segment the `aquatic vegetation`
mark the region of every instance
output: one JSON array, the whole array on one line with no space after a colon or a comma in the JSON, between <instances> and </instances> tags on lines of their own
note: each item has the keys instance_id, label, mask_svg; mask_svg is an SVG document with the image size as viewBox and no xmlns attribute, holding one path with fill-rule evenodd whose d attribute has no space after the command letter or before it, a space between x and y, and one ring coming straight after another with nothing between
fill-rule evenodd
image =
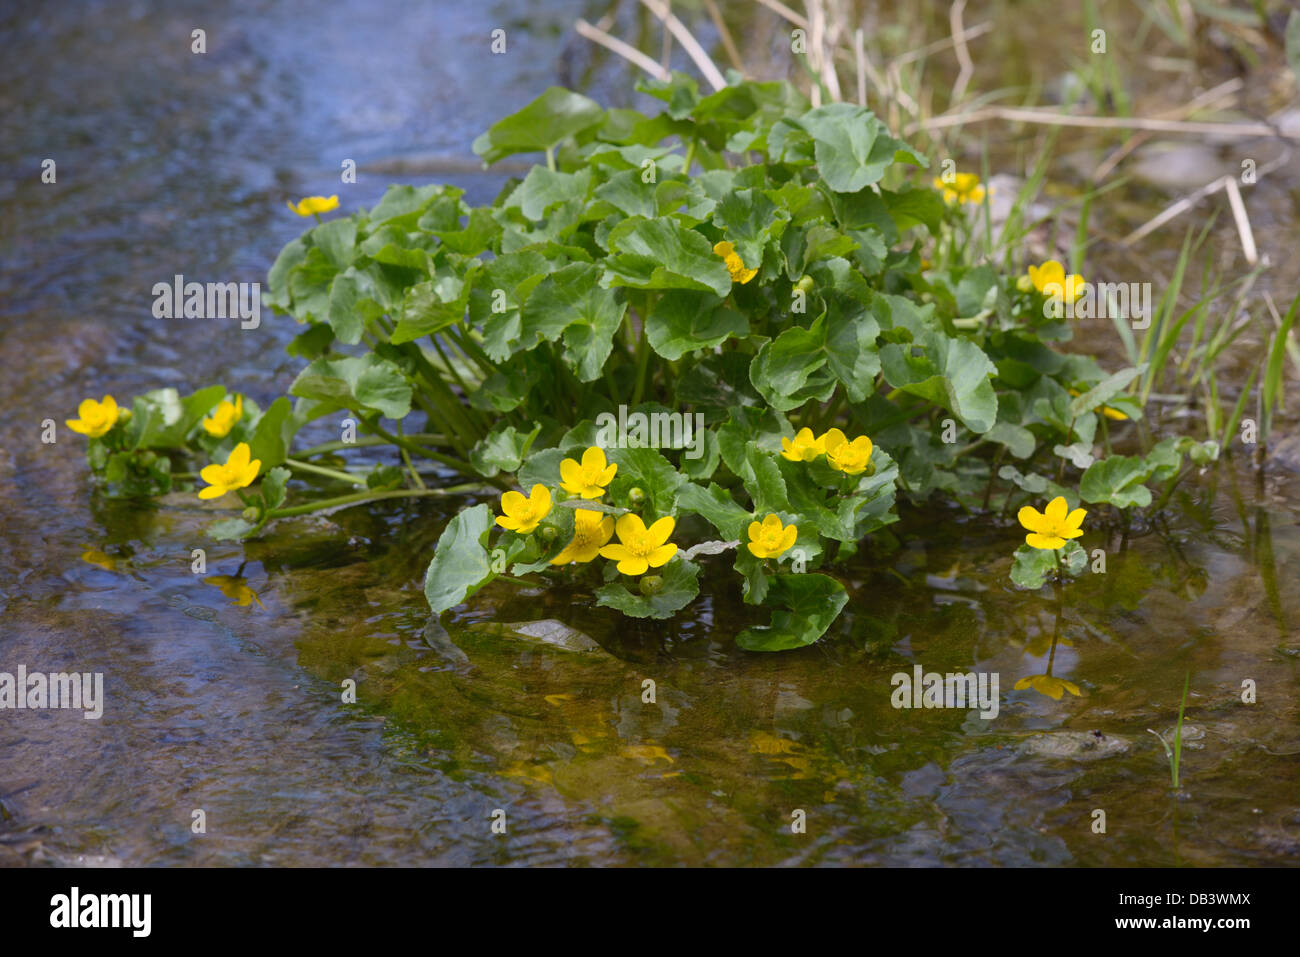
<instances>
[{"instance_id":1,"label":"aquatic vegetation","mask_svg":"<svg viewBox=\"0 0 1300 957\"><path fill-rule=\"evenodd\" d=\"M304 197L296 206L293 202L286 203L292 211L303 217L317 215L334 210L339 206L339 199L336 194L329 197L319 196Z\"/></svg>"},{"instance_id":2,"label":"aquatic vegetation","mask_svg":"<svg viewBox=\"0 0 1300 957\"><path fill-rule=\"evenodd\" d=\"M618 544L606 545L600 549L600 556L617 562L617 570L622 574L634 576L642 574L649 568L657 568L666 564L677 552L678 546L667 541L675 526L675 520L671 517L660 518L647 528L640 516L630 513L620 516L614 527L619 539Z\"/></svg>"},{"instance_id":3,"label":"aquatic vegetation","mask_svg":"<svg viewBox=\"0 0 1300 957\"><path fill-rule=\"evenodd\" d=\"M749 539L747 547L752 554L759 558L776 558L788 551L794 544L797 538L797 528L794 524L784 525L776 514L769 514L761 523L757 521L750 523L747 532Z\"/></svg>"},{"instance_id":4,"label":"aquatic vegetation","mask_svg":"<svg viewBox=\"0 0 1300 957\"><path fill-rule=\"evenodd\" d=\"M726 241L720 241L713 246L713 252L723 258L733 283L745 284L752 280L758 273L758 269L752 269L747 267L741 257L737 254L733 243Z\"/></svg>"},{"instance_id":5,"label":"aquatic vegetation","mask_svg":"<svg viewBox=\"0 0 1300 957\"><path fill-rule=\"evenodd\" d=\"M198 497L202 499L212 499L219 498L231 491L247 487L256 479L262 464L260 460L250 458L250 446L241 442L233 449L225 462L220 464L214 463L203 468L200 473L201 480L210 484L198 492Z\"/></svg>"},{"instance_id":6,"label":"aquatic vegetation","mask_svg":"<svg viewBox=\"0 0 1300 957\"><path fill-rule=\"evenodd\" d=\"M540 484L535 484L528 497L514 490L507 491L502 496L501 502L503 515L496 519L496 523L502 527L521 534L529 534L537 528L541 520L552 510L552 498L550 490Z\"/></svg>"},{"instance_id":7,"label":"aquatic vegetation","mask_svg":"<svg viewBox=\"0 0 1300 957\"><path fill-rule=\"evenodd\" d=\"M1055 550L1063 547L1068 539L1075 539L1083 534L1081 524L1087 513L1082 507L1070 511L1064 496L1058 496L1051 501L1041 513L1032 506L1021 507L1018 516L1020 524L1031 533L1026 536L1026 544L1033 548L1043 550Z\"/></svg>"},{"instance_id":8,"label":"aquatic vegetation","mask_svg":"<svg viewBox=\"0 0 1300 957\"><path fill-rule=\"evenodd\" d=\"M618 464L608 465L604 450L593 445L584 452L581 462L567 458L560 463L561 488L565 491L584 498L597 499L603 496L605 490L617 472Z\"/></svg>"},{"instance_id":9,"label":"aquatic vegetation","mask_svg":"<svg viewBox=\"0 0 1300 957\"><path fill-rule=\"evenodd\" d=\"M595 602L633 617L670 618L698 596L703 572L737 575L745 604L768 610L771 624L742 628L736 642L752 651L797 648L821 639L849 599L836 568L907 507L943 501L992 519L1030 501L1053 500L1037 518L1013 565L1012 580L1029 589L1082 569L1082 502L1104 522L1110 512L1152 506L1151 483L1173 488L1185 457L1200 465L1217 457L1218 444L1173 436L1145 449L1142 401L1133 393L1147 365L1107 371L1094 357L1064 350L1071 322L1046 305L1078 299L1083 277L1052 260L1019 272L997 267L971 244L968 218L988 195L977 175L915 183L928 161L865 108L837 102L815 107L791 84L740 81L706 96L685 74L638 85L664 108L656 115L607 108L557 87L480 135L473 147L488 165L521 153L540 160L487 206L471 206L455 186L392 186L375 207L321 222L338 198L308 197L291 208L318 222L284 248L268 274L266 304L304 325L288 350L305 364L288 392L264 409L216 384L184 397L169 388L146 393L89 440L88 461L114 494L162 494L193 473L172 473L172 464L206 459L204 499L248 488L243 514L214 524L213 536L247 539L271 521L328 507L496 489L503 515L480 503L463 508L447 525L426 570L425 595L435 615L467 601L493 582L564 587L583 575L604 575ZM359 434L303 450L294 441L306 423L347 418ZM352 446L387 447L392 459L363 472L338 463ZM339 494L287 482L295 475L345 485ZM1107 423L1125 432L1125 454L1112 454Z\"/></svg>"},{"instance_id":10,"label":"aquatic vegetation","mask_svg":"<svg viewBox=\"0 0 1300 957\"><path fill-rule=\"evenodd\" d=\"M932 183L933 187L942 192L945 203L950 204L980 204L984 202L986 195L986 190L976 173L954 173L950 181L946 181L942 178L935 178Z\"/></svg>"},{"instance_id":11,"label":"aquatic vegetation","mask_svg":"<svg viewBox=\"0 0 1300 957\"><path fill-rule=\"evenodd\" d=\"M1085 285L1084 277L1078 274L1066 275L1064 266L1057 260L1049 260L1038 266L1029 265L1026 278L1029 282L1017 285L1023 290L1034 289L1048 298L1061 300L1067 303L1073 303L1083 294Z\"/></svg>"},{"instance_id":12,"label":"aquatic vegetation","mask_svg":"<svg viewBox=\"0 0 1300 957\"><path fill-rule=\"evenodd\" d=\"M1081 691L1078 685L1059 677L1047 674L1022 677L1013 686L1015 690L1023 690L1029 687L1059 702L1066 691L1075 696L1081 696Z\"/></svg>"},{"instance_id":13,"label":"aquatic vegetation","mask_svg":"<svg viewBox=\"0 0 1300 957\"><path fill-rule=\"evenodd\" d=\"M117 422L119 417L119 408L114 398L110 395L105 395L101 401L86 399L78 406L78 418L66 420L67 426L75 432L94 438L99 438L106 434Z\"/></svg>"},{"instance_id":14,"label":"aquatic vegetation","mask_svg":"<svg viewBox=\"0 0 1300 957\"><path fill-rule=\"evenodd\" d=\"M203 429L210 435L219 439L228 435L236 423L242 418L243 412L242 396L236 395L233 403L223 399L218 404L212 414L202 420Z\"/></svg>"},{"instance_id":15,"label":"aquatic vegetation","mask_svg":"<svg viewBox=\"0 0 1300 957\"><path fill-rule=\"evenodd\" d=\"M1170 764L1171 778L1171 786L1176 791L1180 785L1180 771L1181 753L1183 741L1183 723L1186 701L1190 679L1190 672L1186 672L1185 679L1172 745L1158 732L1151 729L1147 729L1149 733L1153 734L1160 740Z\"/></svg>"}]
</instances>

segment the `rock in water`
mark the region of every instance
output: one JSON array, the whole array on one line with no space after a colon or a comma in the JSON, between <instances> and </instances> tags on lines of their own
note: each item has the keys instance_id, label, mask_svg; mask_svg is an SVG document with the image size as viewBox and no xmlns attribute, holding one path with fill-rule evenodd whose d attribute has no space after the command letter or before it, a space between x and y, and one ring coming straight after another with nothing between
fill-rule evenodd
<instances>
[{"instance_id":1,"label":"rock in water","mask_svg":"<svg viewBox=\"0 0 1300 957\"><path fill-rule=\"evenodd\" d=\"M1034 735L1021 744L1019 750L1023 753L1046 757L1085 761L1093 760L1127 752L1130 746L1127 740L1116 736L1086 732L1061 731Z\"/></svg>"}]
</instances>

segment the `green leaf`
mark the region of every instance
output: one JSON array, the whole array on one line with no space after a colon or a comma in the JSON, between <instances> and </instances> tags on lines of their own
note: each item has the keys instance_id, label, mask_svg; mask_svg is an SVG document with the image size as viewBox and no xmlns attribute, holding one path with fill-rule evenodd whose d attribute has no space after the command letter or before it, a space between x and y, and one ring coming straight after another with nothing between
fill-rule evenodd
<instances>
[{"instance_id":1,"label":"green leaf","mask_svg":"<svg viewBox=\"0 0 1300 957\"><path fill-rule=\"evenodd\" d=\"M535 287L550 274L567 264L558 256L549 257L537 249L524 249L497 257L484 270L470 293L468 308L470 320L482 328L485 352L495 361L501 362L522 349L519 340L521 307Z\"/></svg>"},{"instance_id":2,"label":"green leaf","mask_svg":"<svg viewBox=\"0 0 1300 957\"><path fill-rule=\"evenodd\" d=\"M828 373L817 374L827 362L825 319L819 317L810 328L792 327L761 347L750 365L750 381L761 396L777 411L787 411L801 406L809 400L826 401L835 389L835 379Z\"/></svg>"},{"instance_id":3,"label":"green leaf","mask_svg":"<svg viewBox=\"0 0 1300 957\"><path fill-rule=\"evenodd\" d=\"M302 261L293 268L288 277L288 285L292 301L291 311L299 321L324 321L328 314L330 285L338 270L319 248L311 247Z\"/></svg>"},{"instance_id":4,"label":"green leaf","mask_svg":"<svg viewBox=\"0 0 1300 957\"><path fill-rule=\"evenodd\" d=\"M898 160L926 168L928 162L904 143L892 138L881 121L863 107L845 103L832 103L806 112L796 123L813 138L816 161L822 178L833 191L851 193L880 180L888 167Z\"/></svg>"},{"instance_id":5,"label":"green leaf","mask_svg":"<svg viewBox=\"0 0 1300 957\"><path fill-rule=\"evenodd\" d=\"M396 221L408 228L414 226L415 215L421 211L436 197L444 193L445 187L438 185L415 187L408 185L395 185L389 187L379 203L369 214L369 227L373 231L383 224Z\"/></svg>"},{"instance_id":6,"label":"green leaf","mask_svg":"<svg viewBox=\"0 0 1300 957\"><path fill-rule=\"evenodd\" d=\"M216 541L237 541L245 537L255 526L239 517L218 520L207 527L207 534Z\"/></svg>"},{"instance_id":7,"label":"green leaf","mask_svg":"<svg viewBox=\"0 0 1300 957\"><path fill-rule=\"evenodd\" d=\"M290 312L292 301L289 289L289 279L292 272L307 256L308 247L303 238L299 237L284 246L268 273L268 281L264 299L276 312Z\"/></svg>"},{"instance_id":8,"label":"green leaf","mask_svg":"<svg viewBox=\"0 0 1300 957\"><path fill-rule=\"evenodd\" d=\"M710 291L721 297L726 296L731 287L731 279L723 260L712 252L712 246L704 236L670 218L652 219L630 216L611 231L608 240L611 253L605 263L612 277L612 284L644 289L692 289Z\"/></svg>"},{"instance_id":9,"label":"green leaf","mask_svg":"<svg viewBox=\"0 0 1300 957\"><path fill-rule=\"evenodd\" d=\"M1056 552L1052 550L1037 549L1023 543L1014 554L1014 561L1010 573L1010 577L1013 583L1021 588L1037 590L1054 574L1056 567Z\"/></svg>"},{"instance_id":10,"label":"green leaf","mask_svg":"<svg viewBox=\"0 0 1300 957\"><path fill-rule=\"evenodd\" d=\"M480 267L478 263L472 263L463 276L448 273L415 285L407 291L401 310L401 316L390 338L393 344L409 342L438 332L462 321L466 314L470 290L476 273Z\"/></svg>"},{"instance_id":11,"label":"green leaf","mask_svg":"<svg viewBox=\"0 0 1300 957\"><path fill-rule=\"evenodd\" d=\"M736 639L737 646L750 651L780 651L811 645L823 635L848 601L848 596L842 584L835 579L821 574L785 574L773 576L763 604L784 606L773 613L770 625L747 628Z\"/></svg>"},{"instance_id":12,"label":"green leaf","mask_svg":"<svg viewBox=\"0 0 1300 957\"><path fill-rule=\"evenodd\" d=\"M1068 414L1071 419L1077 419L1086 413L1098 408L1123 391L1131 381L1145 370L1146 364L1138 368L1127 368L1108 377L1071 401L1068 408Z\"/></svg>"},{"instance_id":13,"label":"green leaf","mask_svg":"<svg viewBox=\"0 0 1300 957\"><path fill-rule=\"evenodd\" d=\"M544 151L555 147L571 136L603 123L605 112L599 105L585 96L557 87L551 87L521 110L497 122L474 141L472 149L490 165L511 154Z\"/></svg>"},{"instance_id":14,"label":"green leaf","mask_svg":"<svg viewBox=\"0 0 1300 957\"><path fill-rule=\"evenodd\" d=\"M409 413L411 405L411 387L395 364L372 354L336 359L318 359L303 370L290 388L290 394L329 403L359 413L376 412L398 421Z\"/></svg>"},{"instance_id":15,"label":"green leaf","mask_svg":"<svg viewBox=\"0 0 1300 957\"><path fill-rule=\"evenodd\" d=\"M1142 457L1113 455L1105 459L1095 462L1086 470L1080 480L1079 493L1083 501L1093 503L1107 503L1120 508L1127 508L1135 505L1145 507L1151 504L1151 493L1142 483L1149 477L1150 468Z\"/></svg>"},{"instance_id":16,"label":"green leaf","mask_svg":"<svg viewBox=\"0 0 1300 957\"><path fill-rule=\"evenodd\" d=\"M261 490L266 509L271 510L278 508L286 500L286 484L291 475L290 470L282 467L275 467L265 472L261 485Z\"/></svg>"},{"instance_id":17,"label":"green leaf","mask_svg":"<svg viewBox=\"0 0 1300 957\"><path fill-rule=\"evenodd\" d=\"M729 338L743 338L749 334L749 323L743 315L722 305L720 299L712 293L689 290L671 290L664 293L653 307L646 321L646 333L651 346L661 357L674 361L689 352L700 349L711 349Z\"/></svg>"},{"instance_id":18,"label":"green leaf","mask_svg":"<svg viewBox=\"0 0 1300 957\"><path fill-rule=\"evenodd\" d=\"M136 397L133 403L132 418L127 428L127 441L130 448L180 449L184 447L187 437L226 395L226 389L219 384L199 390L182 400L175 389L168 388L153 390Z\"/></svg>"},{"instance_id":19,"label":"green leaf","mask_svg":"<svg viewBox=\"0 0 1300 957\"><path fill-rule=\"evenodd\" d=\"M1005 446L1014 457L1022 459L1030 457L1037 447L1037 441L1032 432L1021 426L999 420L986 434L986 438L992 441Z\"/></svg>"},{"instance_id":20,"label":"green leaf","mask_svg":"<svg viewBox=\"0 0 1300 957\"><path fill-rule=\"evenodd\" d=\"M1070 540L1058 551L1062 568L1071 576L1078 576L1086 567L1088 558L1087 553L1076 540Z\"/></svg>"},{"instance_id":21,"label":"green leaf","mask_svg":"<svg viewBox=\"0 0 1300 957\"><path fill-rule=\"evenodd\" d=\"M505 208L518 207L526 218L533 220L541 220L549 209L575 199L585 201L590 191L594 173L589 167L574 173L553 171L541 166L534 166L504 204Z\"/></svg>"},{"instance_id":22,"label":"green leaf","mask_svg":"<svg viewBox=\"0 0 1300 957\"><path fill-rule=\"evenodd\" d=\"M739 189L728 193L714 209L712 221L723 232L724 238L732 243L744 262L751 267L761 264L765 246L783 233L791 213L778 207L763 193L753 189Z\"/></svg>"},{"instance_id":23,"label":"green leaf","mask_svg":"<svg viewBox=\"0 0 1300 957\"><path fill-rule=\"evenodd\" d=\"M694 512L710 523L725 540L739 540L742 531L753 518L752 514L735 502L729 493L715 483L710 483L707 490L696 484L688 482L682 484L677 492L676 504L678 509Z\"/></svg>"},{"instance_id":24,"label":"green leaf","mask_svg":"<svg viewBox=\"0 0 1300 957\"><path fill-rule=\"evenodd\" d=\"M772 577L767 574L767 566L765 561L754 556L742 543L738 548L734 568L743 575L742 590L742 599L747 604L761 604L767 595Z\"/></svg>"},{"instance_id":25,"label":"green leaf","mask_svg":"<svg viewBox=\"0 0 1300 957\"><path fill-rule=\"evenodd\" d=\"M694 563L678 557L659 570L651 570L650 574L658 572L663 581L661 590L650 596L632 592L620 581L605 585L596 591L598 605L617 609L630 617L658 619L668 618L687 606L699 593L698 579L701 568Z\"/></svg>"},{"instance_id":26,"label":"green leaf","mask_svg":"<svg viewBox=\"0 0 1300 957\"><path fill-rule=\"evenodd\" d=\"M618 464L618 469L610 486L611 498L618 501L625 501L628 490L634 487L640 487L654 513L659 516L671 516L674 512L678 488L685 482L684 478L658 450L653 448L615 448L607 450L608 461ZM575 453L575 458L580 460L581 456Z\"/></svg>"},{"instance_id":27,"label":"green leaf","mask_svg":"<svg viewBox=\"0 0 1300 957\"><path fill-rule=\"evenodd\" d=\"M487 545L488 535L495 521L488 504L479 504L461 512L450 521L438 541L434 556L427 570L424 588L426 598L435 616L464 602L494 577Z\"/></svg>"},{"instance_id":28,"label":"green leaf","mask_svg":"<svg viewBox=\"0 0 1300 957\"><path fill-rule=\"evenodd\" d=\"M536 425L531 432L524 434L505 422L501 422L477 443L470 453L470 462L481 475L490 479L499 472L514 473L519 469L523 458L541 430L541 425Z\"/></svg>"},{"instance_id":29,"label":"green leaf","mask_svg":"<svg viewBox=\"0 0 1300 957\"><path fill-rule=\"evenodd\" d=\"M471 210L463 229L434 231L433 235L438 237L443 246L463 256L476 256L488 249L501 231L501 227L496 221L489 209L477 207Z\"/></svg>"},{"instance_id":30,"label":"green leaf","mask_svg":"<svg viewBox=\"0 0 1300 957\"><path fill-rule=\"evenodd\" d=\"M565 361L574 371L580 381L592 381L600 376L612 348L613 337L622 321L626 308L616 292L599 286L600 268L592 264L574 263L545 278L531 294L521 313L517 349L531 349L542 341L555 341L563 336Z\"/></svg>"},{"instance_id":31,"label":"green leaf","mask_svg":"<svg viewBox=\"0 0 1300 957\"><path fill-rule=\"evenodd\" d=\"M982 435L993 427L997 416L997 397L990 379L998 371L979 346L967 339L954 339L937 332L927 332L921 340L922 355L913 355L914 345L890 343L884 346L880 352L882 370L890 385L903 391L923 398L952 412L971 431Z\"/></svg>"},{"instance_id":32,"label":"green leaf","mask_svg":"<svg viewBox=\"0 0 1300 957\"><path fill-rule=\"evenodd\" d=\"M967 271L958 282L955 292L955 297L958 314L964 317L971 317L995 306L997 300L998 276L990 266L979 266ZM937 193L931 191L930 195L937 197Z\"/></svg>"},{"instance_id":33,"label":"green leaf","mask_svg":"<svg viewBox=\"0 0 1300 957\"><path fill-rule=\"evenodd\" d=\"M275 399L256 421L250 441L250 458L262 461L262 470L270 469L280 464L287 456L293 437L300 426L299 422L292 414L292 405L287 397L282 396Z\"/></svg>"},{"instance_id":34,"label":"green leaf","mask_svg":"<svg viewBox=\"0 0 1300 957\"><path fill-rule=\"evenodd\" d=\"M323 252L328 260L341 272L351 265L354 255L356 236L356 222L350 218L341 218L326 222L315 227L310 233L313 244Z\"/></svg>"},{"instance_id":35,"label":"green leaf","mask_svg":"<svg viewBox=\"0 0 1300 957\"><path fill-rule=\"evenodd\" d=\"M609 203L627 216L637 216L654 219L658 211L657 198L659 185L653 182L648 183L643 181L643 170L636 168L615 173L609 176L608 180L593 192L596 197Z\"/></svg>"},{"instance_id":36,"label":"green leaf","mask_svg":"<svg viewBox=\"0 0 1300 957\"><path fill-rule=\"evenodd\" d=\"M373 278L350 267L347 271L336 276L331 283L326 318L330 327L339 341L346 344L355 344L360 341L367 322L382 315L385 309L370 295L373 288Z\"/></svg>"},{"instance_id":37,"label":"green leaf","mask_svg":"<svg viewBox=\"0 0 1300 957\"><path fill-rule=\"evenodd\" d=\"M906 186L900 191L881 190L880 195L883 202L898 231L902 232L915 225L923 225L931 234L938 235L945 208L941 195L933 189Z\"/></svg>"},{"instance_id":38,"label":"green leaf","mask_svg":"<svg viewBox=\"0 0 1300 957\"><path fill-rule=\"evenodd\" d=\"M310 325L307 330L293 338L286 347L286 352L291 356L309 360L318 358L329 350L334 340L334 333L332 328L326 324Z\"/></svg>"}]
</instances>

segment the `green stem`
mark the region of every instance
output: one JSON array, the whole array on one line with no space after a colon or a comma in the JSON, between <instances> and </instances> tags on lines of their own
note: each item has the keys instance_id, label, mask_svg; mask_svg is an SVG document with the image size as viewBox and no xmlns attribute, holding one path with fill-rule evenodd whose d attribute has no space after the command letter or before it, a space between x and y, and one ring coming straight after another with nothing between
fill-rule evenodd
<instances>
[{"instance_id":1,"label":"green stem","mask_svg":"<svg viewBox=\"0 0 1300 957\"><path fill-rule=\"evenodd\" d=\"M362 436L351 442L339 441L327 442L298 452L295 456L299 459L306 459L326 453L360 447L368 447L384 445L388 444L387 440L377 436ZM432 433L415 433L404 436L408 441L438 445L446 442L446 437L440 434Z\"/></svg>"},{"instance_id":2,"label":"green stem","mask_svg":"<svg viewBox=\"0 0 1300 957\"><path fill-rule=\"evenodd\" d=\"M361 492L336 497L298 506L274 510L268 513L268 518L282 518L307 514L324 509L357 503L390 499L455 495L482 489L482 483L470 483L462 485L444 488L395 490L378 492Z\"/></svg>"},{"instance_id":3,"label":"green stem","mask_svg":"<svg viewBox=\"0 0 1300 957\"><path fill-rule=\"evenodd\" d=\"M422 457L437 461L466 475L482 479L476 469L469 463L463 460L430 451L391 433L376 424L373 428L376 433L384 438L393 445ZM498 477L481 480L503 490L509 490L511 486Z\"/></svg>"},{"instance_id":4,"label":"green stem","mask_svg":"<svg viewBox=\"0 0 1300 957\"><path fill-rule=\"evenodd\" d=\"M408 470L417 489L425 489L425 485L418 472L413 465L409 453L405 447L400 447L400 452L402 459ZM401 436L401 424L399 420L398 426L399 434Z\"/></svg>"},{"instance_id":5,"label":"green stem","mask_svg":"<svg viewBox=\"0 0 1300 957\"><path fill-rule=\"evenodd\" d=\"M644 394L645 384L645 377L648 364L649 354L648 339L643 330L637 344L637 378L632 400L630 404L634 408L641 403Z\"/></svg>"},{"instance_id":6,"label":"green stem","mask_svg":"<svg viewBox=\"0 0 1300 957\"><path fill-rule=\"evenodd\" d=\"M293 469L303 471L330 478L350 484L364 487L368 484L365 479L349 473L316 465L287 457L283 463Z\"/></svg>"}]
</instances>

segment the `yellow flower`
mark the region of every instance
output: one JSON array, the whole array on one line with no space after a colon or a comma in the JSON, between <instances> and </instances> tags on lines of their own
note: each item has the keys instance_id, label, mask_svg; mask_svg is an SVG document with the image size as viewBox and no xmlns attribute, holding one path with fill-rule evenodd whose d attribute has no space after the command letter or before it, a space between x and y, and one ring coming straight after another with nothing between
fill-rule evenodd
<instances>
[{"instance_id":1,"label":"yellow flower","mask_svg":"<svg viewBox=\"0 0 1300 957\"><path fill-rule=\"evenodd\" d=\"M1100 410L1105 417L1117 421L1127 421L1130 417L1125 413L1117 409L1103 405ZM1069 391L1071 395L1076 397L1081 394L1078 390L1070 389Z\"/></svg>"},{"instance_id":2,"label":"yellow flower","mask_svg":"<svg viewBox=\"0 0 1300 957\"><path fill-rule=\"evenodd\" d=\"M614 533L614 517L592 510L577 509L575 515L574 536L571 542L550 562L554 565L563 565L572 562L586 563L595 559Z\"/></svg>"},{"instance_id":3,"label":"yellow flower","mask_svg":"<svg viewBox=\"0 0 1300 957\"><path fill-rule=\"evenodd\" d=\"M618 571L627 575L641 575L650 567L660 567L666 564L677 551L677 545L666 542L675 527L675 520L670 517L664 517L653 523L648 529L640 517L630 512L618 518L615 528L621 543L602 547L599 552L601 556L616 561Z\"/></svg>"},{"instance_id":4,"label":"yellow flower","mask_svg":"<svg viewBox=\"0 0 1300 957\"><path fill-rule=\"evenodd\" d=\"M211 464L200 470L200 478L209 484L209 487L201 489L198 494L201 499L214 499L222 497L228 492L248 486L256 479L261 466L261 461L256 459L250 461L251 450L248 444L240 442L232 451L224 464Z\"/></svg>"},{"instance_id":5,"label":"yellow flower","mask_svg":"<svg viewBox=\"0 0 1300 957\"><path fill-rule=\"evenodd\" d=\"M118 420L119 408L114 398L110 395L105 395L100 403L90 398L79 403L78 412L79 418L66 420L67 426L75 432L94 438L99 438L108 432Z\"/></svg>"},{"instance_id":6,"label":"yellow flower","mask_svg":"<svg viewBox=\"0 0 1300 957\"><path fill-rule=\"evenodd\" d=\"M296 206L291 202L286 203L290 209L299 215L305 217L311 215L316 215L336 209L339 204L338 195L333 195L329 197L317 196L304 197Z\"/></svg>"},{"instance_id":7,"label":"yellow flower","mask_svg":"<svg viewBox=\"0 0 1300 957\"><path fill-rule=\"evenodd\" d=\"M522 534L532 533L544 517L552 510L552 498L550 490L539 482L532 487L530 496L526 497L519 491L511 490L504 493L501 499L502 510L505 514L496 519L496 523L502 527Z\"/></svg>"},{"instance_id":8,"label":"yellow flower","mask_svg":"<svg viewBox=\"0 0 1300 957\"><path fill-rule=\"evenodd\" d=\"M797 528L793 523L785 527L777 515L769 514L762 522L754 521L748 527L749 542L747 546L750 552L758 558L776 558L794 545L797 535Z\"/></svg>"},{"instance_id":9,"label":"yellow flower","mask_svg":"<svg viewBox=\"0 0 1300 957\"><path fill-rule=\"evenodd\" d=\"M116 560L101 550L92 546L86 545L81 556L81 560L97 566L109 571L116 571Z\"/></svg>"},{"instance_id":10,"label":"yellow flower","mask_svg":"<svg viewBox=\"0 0 1300 957\"><path fill-rule=\"evenodd\" d=\"M249 607L255 600L259 607L263 607L259 596L246 583L244 578L236 576L217 575L206 577L203 582L217 587L225 597L231 599L231 604L240 607Z\"/></svg>"},{"instance_id":11,"label":"yellow flower","mask_svg":"<svg viewBox=\"0 0 1300 957\"><path fill-rule=\"evenodd\" d=\"M1077 685L1064 679L1050 675L1036 675L1022 678L1015 683L1014 690L1023 690L1027 688L1031 688L1058 701L1062 698L1064 690L1076 696L1081 696L1081 690Z\"/></svg>"},{"instance_id":12,"label":"yellow flower","mask_svg":"<svg viewBox=\"0 0 1300 957\"><path fill-rule=\"evenodd\" d=\"M799 430L792 443L788 438L782 437L782 457L792 461L813 461L819 456L825 453L825 436L815 439L811 429L805 427Z\"/></svg>"},{"instance_id":13,"label":"yellow flower","mask_svg":"<svg viewBox=\"0 0 1300 957\"><path fill-rule=\"evenodd\" d=\"M585 451L580 464L577 460L567 458L562 461L560 467L562 481L561 488L570 493L588 499L598 499L604 494L605 488L612 480L617 470L617 464L608 465L604 451L598 446L592 446Z\"/></svg>"},{"instance_id":14,"label":"yellow flower","mask_svg":"<svg viewBox=\"0 0 1300 957\"><path fill-rule=\"evenodd\" d=\"M750 269L746 267L742 259L735 251L734 244L728 241L720 241L713 246L713 252L722 257L729 272L733 283L745 284L753 279L758 273L758 269Z\"/></svg>"},{"instance_id":15,"label":"yellow flower","mask_svg":"<svg viewBox=\"0 0 1300 957\"><path fill-rule=\"evenodd\" d=\"M242 396L236 394L234 403L222 399L212 415L203 419L202 425L207 433L217 438L224 438L242 417Z\"/></svg>"},{"instance_id":16,"label":"yellow flower","mask_svg":"<svg viewBox=\"0 0 1300 957\"><path fill-rule=\"evenodd\" d=\"M1063 496L1058 496L1049 502L1042 514L1031 506L1022 507L1018 514L1020 524L1032 534L1026 535L1026 543L1035 549L1054 550L1063 547L1068 539L1077 538L1083 534L1080 526L1087 513L1082 507L1069 512L1066 500Z\"/></svg>"},{"instance_id":17,"label":"yellow flower","mask_svg":"<svg viewBox=\"0 0 1300 957\"><path fill-rule=\"evenodd\" d=\"M941 178L934 178L933 183L934 188L942 191L946 203L950 205L957 203L969 203L980 204L985 200L986 191L975 173L956 173L953 178L953 182L947 183Z\"/></svg>"},{"instance_id":18,"label":"yellow flower","mask_svg":"<svg viewBox=\"0 0 1300 957\"><path fill-rule=\"evenodd\" d=\"M865 471L873 452L873 444L870 438L861 435L849 443L843 432L837 428L832 428L822 437L828 461L833 467L850 475L857 475Z\"/></svg>"},{"instance_id":19,"label":"yellow flower","mask_svg":"<svg viewBox=\"0 0 1300 957\"><path fill-rule=\"evenodd\" d=\"M1050 260L1037 267L1030 265L1028 269L1028 277L1034 288L1050 298L1059 299L1067 303L1073 303L1084 291L1085 279L1079 274L1066 275L1062 264L1055 260Z\"/></svg>"}]
</instances>

